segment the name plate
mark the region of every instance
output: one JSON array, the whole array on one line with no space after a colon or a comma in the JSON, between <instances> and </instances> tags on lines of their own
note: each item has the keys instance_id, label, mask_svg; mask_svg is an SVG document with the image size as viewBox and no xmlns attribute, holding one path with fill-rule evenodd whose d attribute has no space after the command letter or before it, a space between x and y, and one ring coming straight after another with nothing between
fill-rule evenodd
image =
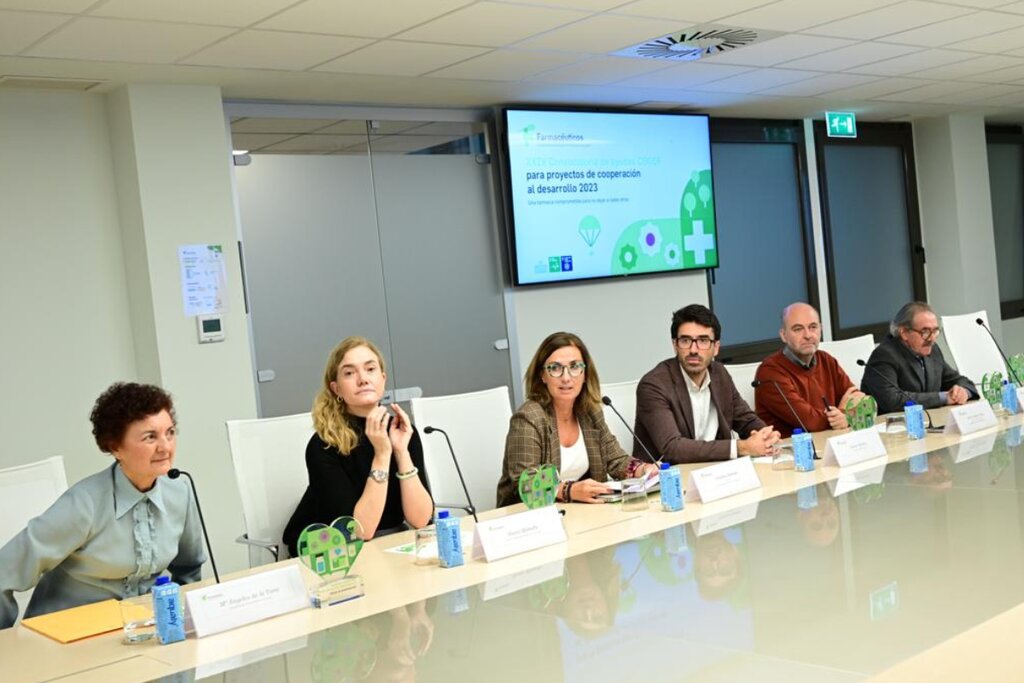
<instances>
[{"instance_id":1,"label":"name plate","mask_svg":"<svg viewBox=\"0 0 1024 683\"><path fill-rule=\"evenodd\" d=\"M827 438L826 449L823 461L823 465L842 467L848 466L886 455L887 452L878 431L874 429L865 429Z\"/></svg>"},{"instance_id":2,"label":"name plate","mask_svg":"<svg viewBox=\"0 0 1024 683\"><path fill-rule=\"evenodd\" d=\"M298 565L292 564L280 568L210 586L189 591L184 594L190 617L198 638L203 637L301 609L310 608L311 604Z\"/></svg>"},{"instance_id":3,"label":"name plate","mask_svg":"<svg viewBox=\"0 0 1024 683\"><path fill-rule=\"evenodd\" d=\"M483 557L489 562L532 550L566 541L566 533L556 505L549 505L544 507L481 522L475 527L473 558Z\"/></svg>"},{"instance_id":4,"label":"name plate","mask_svg":"<svg viewBox=\"0 0 1024 683\"><path fill-rule=\"evenodd\" d=\"M689 502L696 501L706 503L716 501L736 494L760 488L761 484L750 457L738 457L738 458L713 465L692 470L689 475L684 498Z\"/></svg>"},{"instance_id":5,"label":"name plate","mask_svg":"<svg viewBox=\"0 0 1024 683\"><path fill-rule=\"evenodd\" d=\"M1024 412L1024 387L1019 387L1016 389L1017 401L1017 413Z\"/></svg>"},{"instance_id":6,"label":"name plate","mask_svg":"<svg viewBox=\"0 0 1024 683\"><path fill-rule=\"evenodd\" d=\"M961 463L982 455L990 453L995 448L996 433L992 432L969 440L962 440L956 447L956 454L954 460L957 463Z\"/></svg>"},{"instance_id":7,"label":"name plate","mask_svg":"<svg viewBox=\"0 0 1024 683\"><path fill-rule=\"evenodd\" d=\"M953 434L969 434L987 428L996 426L997 419L989 403L983 399L968 404L951 408L950 417L943 432Z\"/></svg>"}]
</instances>

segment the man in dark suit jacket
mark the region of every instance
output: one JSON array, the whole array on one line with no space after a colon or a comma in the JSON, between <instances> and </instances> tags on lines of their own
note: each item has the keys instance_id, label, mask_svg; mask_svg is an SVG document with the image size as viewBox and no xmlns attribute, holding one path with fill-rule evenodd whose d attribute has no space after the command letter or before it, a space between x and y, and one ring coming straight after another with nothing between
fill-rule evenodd
<instances>
[{"instance_id":1,"label":"man in dark suit jacket","mask_svg":"<svg viewBox=\"0 0 1024 683\"><path fill-rule=\"evenodd\" d=\"M677 355L660 363L643 377L638 384L635 429L637 438L668 462L677 463L725 460L739 456L768 454L779 439L779 433L759 419L739 394L725 367L714 359L720 349L721 326L716 316L703 305L693 304L673 313L671 336ZM634 457L643 457L642 447L634 442ZM740 439L732 439L731 431L738 432Z\"/></svg>"},{"instance_id":2,"label":"man in dark suit jacket","mask_svg":"<svg viewBox=\"0 0 1024 683\"><path fill-rule=\"evenodd\" d=\"M900 308L890 325L890 332L870 356L860 385L864 392L875 397L880 413L901 411L909 398L927 408L934 408L946 405L958 405L979 397L978 391L973 383L946 363L936 342L940 332L937 315L927 303L911 302Z\"/></svg>"}]
</instances>

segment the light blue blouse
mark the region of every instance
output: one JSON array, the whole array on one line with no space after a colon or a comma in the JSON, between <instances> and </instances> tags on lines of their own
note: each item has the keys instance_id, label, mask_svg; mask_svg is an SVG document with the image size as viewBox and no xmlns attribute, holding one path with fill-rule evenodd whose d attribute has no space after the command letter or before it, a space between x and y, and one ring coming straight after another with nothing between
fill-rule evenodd
<instances>
[{"instance_id":1,"label":"light blue blouse","mask_svg":"<svg viewBox=\"0 0 1024 683\"><path fill-rule=\"evenodd\" d=\"M183 479L173 480L160 476L151 491L139 492L116 464L73 485L49 508L0 549L0 629L12 626L19 612L12 593L36 587L24 616L29 617L112 598L119 599L148 593L156 578L167 569L179 584L198 581L206 558L198 517L188 484Z\"/></svg>"}]
</instances>

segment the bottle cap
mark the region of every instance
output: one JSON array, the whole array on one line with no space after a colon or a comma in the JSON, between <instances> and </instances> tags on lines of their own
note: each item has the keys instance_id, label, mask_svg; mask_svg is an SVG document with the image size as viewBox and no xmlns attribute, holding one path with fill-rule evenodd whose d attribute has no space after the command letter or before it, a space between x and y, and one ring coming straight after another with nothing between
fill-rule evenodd
<instances>
[{"instance_id":1,"label":"bottle cap","mask_svg":"<svg viewBox=\"0 0 1024 683\"><path fill-rule=\"evenodd\" d=\"M905 406L908 407L914 406L915 404L913 401L909 400L907 402L906 400Z\"/></svg>"},{"instance_id":2,"label":"bottle cap","mask_svg":"<svg viewBox=\"0 0 1024 683\"><path fill-rule=\"evenodd\" d=\"M670 464L666 462L662 461L660 465L660 469L662 470L666 470L670 469Z\"/></svg>"},{"instance_id":3,"label":"bottle cap","mask_svg":"<svg viewBox=\"0 0 1024 683\"><path fill-rule=\"evenodd\" d=\"M1008 380L1004 379L1002 382L1003 385L1007 385L1008 384Z\"/></svg>"},{"instance_id":4,"label":"bottle cap","mask_svg":"<svg viewBox=\"0 0 1024 683\"><path fill-rule=\"evenodd\" d=\"M792 435L796 435L804 433L802 428L796 428L792 430Z\"/></svg>"},{"instance_id":5,"label":"bottle cap","mask_svg":"<svg viewBox=\"0 0 1024 683\"><path fill-rule=\"evenodd\" d=\"M442 519L446 519L448 518L450 514L448 510L439 510L437 514L437 519L441 520Z\"/></svg>"},{"instance_id":6,"label":"bottle cap","mask_svg":"<svg viewBox=\"0 0 1024 683\"><path fill-rule=\"evenodd\" d=\"M157 578L155 585L160 586L170 583L170 577L166 575L162 575Z\"/></svg>"}]
</instances>

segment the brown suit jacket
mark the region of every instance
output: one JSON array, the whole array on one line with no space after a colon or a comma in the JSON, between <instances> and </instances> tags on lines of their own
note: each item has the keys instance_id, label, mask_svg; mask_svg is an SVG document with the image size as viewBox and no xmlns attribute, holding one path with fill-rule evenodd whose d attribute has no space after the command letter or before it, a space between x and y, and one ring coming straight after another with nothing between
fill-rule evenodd
<instances>
[{"instance_id":1,"label":"brown suit jacket","mask_svg":"<svg viewBox=\"0 0 1024 683\"><path fill-rule=\"evenodd\" d=\"M511 418L507 436L502 474L497 487L497 507L519 503L518 484L521 473L528 468L550 463L560 469L560 445L555 416L534 400L527 400ZM601 410L579 417L580 426L589 461L589 477L599 482L606 481L609 475L621 479L631 458L620 446L606 424Z\"/></svg>"},{"instance_id":2,"label":"brown suit jacket","mask_svg":"<svg viewBox=\"0 0 1024 683\"><path fill-rule=\"evenodd\" d=\"M752 431L767 426L757 416L739 394L724 365L716 361L709 366L712 403L718 414L719 427L716 441L706 441L694 439L693 411L685 379L677 358L673 357L659 363L641 379L637 387L635 430L637 438L653 450L656 457L664 456L665 462L682 463L728 460L730 456L731 429L745 439ZM638 443L634 443L633 456L640 457L642 450Z\"/></svg>"}]
</instances>

